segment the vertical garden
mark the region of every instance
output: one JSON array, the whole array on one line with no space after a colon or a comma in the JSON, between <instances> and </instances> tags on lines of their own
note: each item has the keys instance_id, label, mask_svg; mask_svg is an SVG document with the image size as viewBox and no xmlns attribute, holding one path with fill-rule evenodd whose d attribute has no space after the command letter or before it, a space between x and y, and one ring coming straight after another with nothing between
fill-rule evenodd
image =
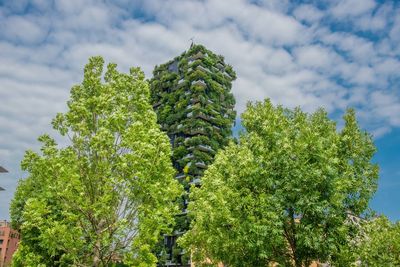
<instances>
[{"instance_id":1,"label":"vertical garden","mask_svg":"<svg viewBox=\"0 0 400 267\"><path fill-rule=\"evenodd\" d=\"M191 186L200 186L201 178L208 165L212 163L215 153L221 148L227 144L232 135L232 127L235 121L236 114L234 110L235 100L231 91L232 81L236 79L236 75L231 66L226 64L223 57L215 54L201 45L192 45L188 51L166 63L155 67L150 83L151 89L151 101L158 118L158 122L170 138L173 153L172 158L174 166L177 172L176 178L183 184L188 193ZM164 237L165 248L162 261L178 265L185 265L187 261L183 251L176 247L176 239L188 229L189 223L186 210L188 199L187 194L180 200L181 214L176 215L176 225L173 235Z\"/></svg>"}]
</instances>

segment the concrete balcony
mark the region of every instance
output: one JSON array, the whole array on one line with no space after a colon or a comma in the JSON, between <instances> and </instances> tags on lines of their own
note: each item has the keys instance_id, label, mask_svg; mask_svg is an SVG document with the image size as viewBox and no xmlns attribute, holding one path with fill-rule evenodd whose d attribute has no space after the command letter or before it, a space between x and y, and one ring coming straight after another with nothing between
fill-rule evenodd
<instances>
[{"instance_id":1,"label":"concrete balcony","mask_svg":"<svg viewBox=\"0 0 400 267\"><path fill-rule=\"evenodd\" d=\"M181 211L182 212L177 215L186 215L188 213L187 209L184 209Z\"/></svg>"},{"instance_id":2,"label":"concrete balcony","mask_svg":"<svg viewBox=\"0 0 400 267\"><path fill-rule=\"evenodd\" d=\"M223 74L225 76L229 79L232 80L232 78L228 73L224 71Z\"/></svg>"},{"instance_id":3,"label":"concrete balcony","mask_svg":"<svg viewBox=\"0 0 400 267\"><path fill-rule=\"evenodd\" d=\"M176 87L173 87L175 88L171 91L179 90L178 89L186 85L186 83L184 79L182 83L181 81L179 84L179 81Z\"/></svg>"},{"instance_id":4,"label":"concrete balcony","mask_svg":"<svg viewBox=\"0 0 400 267\"><path fill-rule=\"evenodd\" d=\"M191 135L206 135L207 133L207 131L203 128L195 128L197 129L193 129L188 133Z\"/></svg>"},{"instance_id":5,"label":"concrete balcony","mask_svg":"<svg viewBox=\"0 0 400 267\"><path fill-rule=\"evenodd\" d=\"M207 167L207 166L204 162L200 161L201 162L197 162L196 161L195 166L199 168L206 169Z\"/></svg>"},{"instance_id":6,"label":"concrete balcony","mask_svg":"<svg viewBox=\"0 0 400 267\"><path fill-rule=\"evenodd\" d=\"M201 179L200 178L196 178L192 180L189 184L198 185L202 184L201 183Z\"/></svg>"},{"instance_id":7,"label":"concrete balcony","mask_svg":"<svg viewBox=\"0 0 400 267\"><path fill-rule=\"evenodd\" d=\"M177 236L179 236L185 233L184 231L174 230L173 234Z\"/></svg>"},{"instance_id":8,"label":"concrete balcony","mask_svg":"<svg viewBox=\"0 0 400 267\"><path fill-rule=\"evenodd\" d=\"M218 111L214 109L210 109L210 111L209 112L214 115L220 115L220 111L219 113Z\"/></svg>"},{"instance_id":9,"label":"concrete balcony","mask_svg":"<svg viewBox=\"0 0 400 267\"><path fill-rule=\"evenodd\" d=\"M196 87L196 85L201 86L204 88L208 86L207 85L204 80L203 80L199 79L201 80L192 81L191 85L195 85Z\"/></svg>"},{"instance_id":10,"label":"concrete balcony","mask_svg":"<svg viewBox=\"0 0 400 267\"><path fill-rule=\"evenodd\" d=\"M204 71L202 72L212 73L209 69L202 66L203 65L198 65L200 66L197 66L197 70Z\"/></svg>"},{"instance_id":11,"label":"concrete balcony","mask_svg":"<svg viewBox=\"0 0 400 267\"><path fill-rule=\"evenodd\" d=\"M200 151L207 152L216 152L208 145L199 145L197 146Z\"/></svg>"},{"instance_id":12,"label":"concrete balcony","mask_svg":"<svg viewBox=\"0 0 400 267\"><path fill-rule=\"evenodd\" d=\"M191 151L198 150L204 152L210 152L215 153L215 152L209 145L205 145L201 144L200 145L188 147L187 150Z\"/></svg>"},{"instance_id":13,"label":"concrete balcony","mask_svg":"<svg viewBox=\"0 0 400 267\"><path fill-rule=\"evenodd\" d=\"M191 153L190 153L186 155L181 159L193 159L194 157L195 156Z\"/></svg>"},{"instance_id":14,"label":"concrete balcony","mask_svg":"<svg viewBox=\"0 0 400 267\"><path fill-rule=\"evenodd\" d=\"M187 176L184 174L178 174L175 178L179 180L179 179L183 179Z\"/></svg>"},{"instance_id":15,"label":"concrete balcony","mask_svg":"<svg viewBox=\"0 0 400 267\"><path fill-rule=\"evenodd\" d=\"M204 114L205 113L200 112L198 113L197 113L195 117L198 118L202 119L206 121L210 121L211 119L211 117Z\"/></svg>"},{"instance_id":16,"label":"concrete balcony","mask_svg":"<svg viewBox=\"0 0 400 267\"><path fill-rule=\"evenodd\" d=\"M191 59L192 60L196 60L204 58L205 55L201 52L199 50L199 52L192 56Z\"/></svg>"},{"instance_id":17,"label":"concrete balcony","mask_svg":"<svg viewBox=\"0 0 400 267\"><path fill-rule=\"evenodd\" d=\"M192 104L195 104L201 102L201 99L197 97L193 97L195 98L191 98L190 100Z\"/></svg>"}]
</instances>

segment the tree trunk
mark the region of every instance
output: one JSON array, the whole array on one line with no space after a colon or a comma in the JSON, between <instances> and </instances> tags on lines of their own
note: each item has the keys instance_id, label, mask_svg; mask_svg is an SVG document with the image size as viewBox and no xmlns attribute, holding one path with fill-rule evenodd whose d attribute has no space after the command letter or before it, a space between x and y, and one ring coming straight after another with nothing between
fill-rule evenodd
<instances>
[{"instance_id":1,"label":"tree trunk","mask_svg":"<svg viewBox=\"0 0 400 267\"><path fill-rule=\"evenodd\" d=\"M94 247L93 250L94 257L93 258L93 267L98 267L102 261L101 248L101 238L106 221L103 219L102 218L98 224L96 231L96 242Z\"/></svg>"},{"instance_id":2,"label":"tree trunk","mask_svg":"<svg viewBox=\"0 0 400 267\"><path fill-rule=\"evenodd\" d=\"M97 238L96 245L95 243L93 254L94 252L93 263L93 267L98 267L100 263L101 259L100 261L100 240L97 236Z\"/></svg>"}]
</instances>

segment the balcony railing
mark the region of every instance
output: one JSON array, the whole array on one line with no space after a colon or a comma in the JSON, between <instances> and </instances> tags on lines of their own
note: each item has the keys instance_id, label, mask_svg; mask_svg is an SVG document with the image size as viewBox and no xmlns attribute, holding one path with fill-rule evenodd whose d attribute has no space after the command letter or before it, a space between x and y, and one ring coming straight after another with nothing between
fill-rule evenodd
<instances>
[{"instance_id":1,"label":"balcony railing","mask_svg":"<svg viewBox=\"0 0 400 267\"><path fill-rule=\"evenodd\" d=\"M201 179L200 178L196 178L192 180L189 184L198 185L202 184L201 183Z\"/></svg>"},{"instance_id":2,"label":"balcony railing","mask_svg":"<svg viewBox=\"0 0 400 267\"><path fill-rule=\"evenodd\" d=\"M232 77L225 71L224 70L223 75L225 75L227 78L232 79Z\"/></svg>"},{"instance_id":3,"label":"balcony railing","mask_svg":"<svg viewBox=\"0 0 400 267\"><path fill-rule=\"evenodd\" d=\"M222 69L224 68L224 65L219 62L216 64L216 67L221 70Z\"/></svg>"},{"instance_id":4,"label":"balcony railing","mask_svg":"<svg viewBox=\"0 0 400 267\"><path fill-rule=\"evenodd\" d=\"M196 167L205 169L206 167L207 169L207 166L204 162L200 161L201 162L196 162L195 165Z\"/></svg>"},{"instance_id":5,"label":"balcony railing","mask_svg":"<svg viewBox=\"0 0 400 267\"><path fill-rule=\"evenodd\" d=\"M216 152L208 145L198 145L198 149L201 151L206 152Z\"/></svg>"},{"instance_id":6,"label":"balcony railing","mask_svg":"<svg viewBox=\"0 0 400 267\"><path fill-rule=\"evenodd\" d=\"M206 135L207 132L206 131L204 128L196 128L198 129L193 129L190 131L189 132L190 135L200 135L198 134L202 135Z\"/></svg>"},{"instance_id":7,"label":"balcony railing","mask_svg":"<svg viewBox=\"0 0 400 267\"><path fill-rule=\"evenodd\" d=\"M202 65L198 65L197 68L198 70L203 71L208 73L212 73L211 72L208 68L203 67Z\"/></svg>"},{"instance_id":8,"label":"balcony railing","mask_svg":"<svg viewBox=\"0 0 400 267\"><path fill-rule=\"evenodd\" d=\"M184 174L179 174L174 178L178 179L182 179L186 177L186 175Z\"/></svg>"},{"instance_id":9,"label":"balcony railing","mask_svg":"<svg viewBox=\"0 0 400 267\"><path fill-rule=\"evenodd\" d=\"M191 85L198 85L204 87L206 87L207 86L205 82L203 81L205 80L195 80L197 81L192 81Z\"/></svg>"},{"instance_id":10,"label":"balcony railing","mask_svg":"<svg viewBox=\"0 0 400 267\"><path fill-rule=\"evenodd\" d=\"M181 159L193 159L194 157L194 155L190 153L186 155Z\"/></svg>"},{"instance_id":11,"label":"balcony railing","mask_svg":"<svg viewBox=\"0 0 400 267\"><path fill-rule=\"evenodd\" d=\"M203 53L199 51L199 52L191 57L192 60L195 60L200 59L204 57L204 54Z\"/></svg>"}]
</instances>

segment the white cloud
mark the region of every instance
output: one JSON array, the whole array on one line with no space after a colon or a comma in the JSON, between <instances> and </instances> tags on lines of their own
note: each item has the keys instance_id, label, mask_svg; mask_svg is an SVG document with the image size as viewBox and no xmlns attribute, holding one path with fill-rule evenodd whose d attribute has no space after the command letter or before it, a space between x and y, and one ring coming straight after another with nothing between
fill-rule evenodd
<instances>
[{"instance_id":1,"label":"white cloud","mask_svg":"<svg viewBox=\"0 0 400 267\"><path fill-rule=\"evenodd\" d=\"M322 32L317 34L319 34L322 42L323 42L327 45L331 45L341 52L346 53L346 56L355 61L361 63L368 63L374 58L370 56L375 54L374 44L369 40L358 36L353 34L341 32Z\"/></svg>"},{"instance_id":2,"label":"white cloud","mask_svg":"<svg viewBox=\"0 0 400 267\"><path fill-rule=\"evenodd\" d=\"M365 0L361 1L357 0L339 0L334 6L331 10L332 14L337 17L356 16L360 15L372 10L374 8L376 4L374 0Z\"/></svg>"},{"instance_id":3,"label":"white cloud","mask_svg":"<svg viewBox=\"0 0 400 267\"><path fill-rule=\"evenodd\" d=\"M391 29L389 33L390 39L392 44L398 49L397 52L400 50L399 47L400 49L399 41L400 43L400 11L397 11L394 16L395 17L392 28Z\"/></svg>"},{"instance_id":4,"label":"white cloud","mask_svg":"<svg viewBox=\"0 0 400 267\"><path fill-rule=\"evenodd\" d=\"M375 74L373 69L369 67L361 67L357 69L356 73L353 73L354 76L352 77L351 81L357 84L365 85L372 84L376 81L376 79Z\"/></svg>"},{"instance_id":5,"label":"white cloud","mask_svg":"<svg viewBox=\"0 0 400 267\"><path fill-rule=\"evenodd\" d=\"M294 50L294 54L298 63L302 66L309 67L321 70L326 68L330 68L336 64L338 57L335 52L331 49L320 45L309 45L305 46L299 47Z\"/></svg>"},{"instance_id":6,"label":"white cloud","mask_svg":"<svg viewBox=\"0 0 400 267\"><path fill-rule=\"evenodd\" d=\"M378 138L383 136L388 133L390 133L391 129L392 128L387 126L384 126L377 128L372 131L372 133L373 137Z\"/></svg>"},{"instance_id":7,"label":"white cloud","mask_svg":"<svg viewBox=\"0 0 400 267\"><path fill-rule=\"evenodd\" d=\"M2 17L0 21L0 26L2 30L2 34L7 38L15 42L20 42L28 44L35 44L39 43L43 41L47 34L49 29L39 20L33 17L10 16L8 17Z\"/></svg>"},{"instance_id":8,"label":"white cloud","mask_svg":"<svg viewBox=\"0 0 400 267\"><path fill-rule=\"evenodd\" d=\"M380 91L372 92L371 97L372 106L374 107L374 112L380 116L388 120L391 126L400 127L400 100L398 96L392 93L385 93Z\"/></svg>"},{"instance_id":9,"label":"white cloud","mask_svg":"<svg viewBox=\"0 0 400 267\"><path fill-rule=\"evenodd\" d=\"M381 6L374 12L369 12L354 20L355 25L361 29L361 30L368 31L377 32L384 29L387 25L389 21L387 20L392 16L391 12L392 13L393 8L390 3L386 3Z\"/></svg>"},{"instance_id":10,"label":"white cloud","mask_svg":"<svg viewBox=\"0 0 400 267\"><path fill-rule=\"evenodd\" d=\"M312 5L308 4L303 4L298 7L294 10L293 14L295 18L301 21L305 21L309 23L315 23L317 22L324 17L324 13L320 10Z\"/></svg>"}]
</instances>

